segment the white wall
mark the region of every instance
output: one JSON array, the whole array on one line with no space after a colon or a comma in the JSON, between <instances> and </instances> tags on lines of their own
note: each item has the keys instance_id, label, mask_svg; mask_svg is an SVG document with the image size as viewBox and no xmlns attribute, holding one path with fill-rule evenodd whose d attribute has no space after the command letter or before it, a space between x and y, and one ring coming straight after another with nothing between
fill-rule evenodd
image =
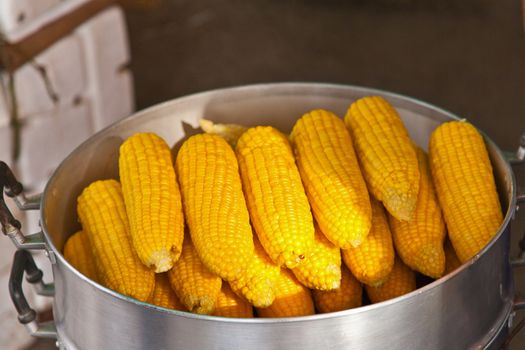
<instances>
[{"instance_id":1,"label":"white wall","mask_svg":"<svg viewBox=\"0 0 525 350\"><path fill-rule=\"evenodd\" d=\"M48 178L59 163L77 146L95 132L118 120L131 114L134 108L132 75L125 67L130 60L125 22L122 11L117 6L105 10L79 27L75 31L52 46L35 58L35 62L45 67L51 84L60 99L54 103L45 89L44 81L32 65L26 64L15 73L16 92L20 117L24 124L22 131L21 154L16 170L19 179L30 192L35 193L42 191ZM4 37L16 39L32 30L53 13L69 11L74 5L87 0L0 0L0 30ZM4 349L16 349L28 344L32 340L17 320L16 313L8 295L7 281L14 251L13 246L8 238L0 236L0 343ZM0 75L0 159L11 165L12 131L9 126L9 107L6 75ZM24 218L24 213L17 213L17 217L24 219L22 232L31 233L38 229L38 217L35 212ZM37 258L37 264L44 269L45 280L51 281L50 263L41 253ZM36 308L45 307L50 302L33 296L30 303ZM32 289L29 285L25 290L29 294Z\"/></svg>"}]
</instances>

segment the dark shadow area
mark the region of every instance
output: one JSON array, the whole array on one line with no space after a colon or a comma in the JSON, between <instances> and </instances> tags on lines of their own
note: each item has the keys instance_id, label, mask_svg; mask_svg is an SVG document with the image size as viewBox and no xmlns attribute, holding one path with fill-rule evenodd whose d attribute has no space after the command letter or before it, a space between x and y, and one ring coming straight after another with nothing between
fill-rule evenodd
<instances>
[{"instance_id":1,"label":"dark shadow area","mask_svg":"<svg viewBox=\"0 0 525 350\"><path fill-rule=\"evenodd\" d=\"M316 81L371 86L409 95L436 104L471 120L504 148L515 148L520 133L525 127L525 48L520 1L459 0L429 1L402 0L302 1L252 0L212 1L164 0L156 7L127 13L138 109L183 95L221 87L263 82L288 81Z\"/></svg>"}]
</instances>

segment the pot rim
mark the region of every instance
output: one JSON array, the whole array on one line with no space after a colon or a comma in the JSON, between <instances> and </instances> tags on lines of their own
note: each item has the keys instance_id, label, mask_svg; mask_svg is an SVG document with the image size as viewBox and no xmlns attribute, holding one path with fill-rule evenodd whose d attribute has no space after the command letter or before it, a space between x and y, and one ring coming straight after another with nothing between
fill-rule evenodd
<instances>
[{"instance_id":1,"label":"pot rim","mask_svg":"<svg viewBox=\"0 0 525 350\"><path fill-rule=\"evenodd\" d=\"M453 120L460 120L464 119L447 110L416 98L386 90L355 85L313 82L279 82L275 83L250 84L214 89L182 96L153 105L111 124L93 135L76 147L58 166L46 184L40 203L40 221L42 230L48 246L55 254L58 262L67 266L75 275L99 290L112 296L139 306L148 308L186 318L233 323L254 324L268 324L311 321L343 317L350 315L362 313L378 308L386 307L393 304L430 291L467 270L489 250L506 230L515 211L517 193L515 176L509 163L500 149L484 132L478 129L482 134L485 140L496 152L497 156L504 160L505 173L510 174L511 190L509 194L509 204L503 221L497 233L483 249L475 256L450 273L428 284L409 293L386 301L335 312L303 316L276 318L232 318L198 314L170 309L143 302L112 290L84 276L68 262L54 244L47 230L44 202L47 197L49 186L70 158L88 146L95 137L100 137L109 130L127 123L131 120L140 118L154 110L161 109L175 101L180 102L201 98L207 95L215 95L227 92L282 88L294 91L298 88L318 88L323 91L328 88L337 89L350 89L363 92L369 95L378 95L400 99L435 111Z\"/></svg>"}]
</instances>

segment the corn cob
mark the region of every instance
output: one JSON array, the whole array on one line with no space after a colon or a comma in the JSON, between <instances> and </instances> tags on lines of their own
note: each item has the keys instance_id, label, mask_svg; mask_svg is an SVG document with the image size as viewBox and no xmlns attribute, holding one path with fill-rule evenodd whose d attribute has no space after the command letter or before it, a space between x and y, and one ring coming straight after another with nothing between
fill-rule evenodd
<instances>
[{"instance_id":1,"label":"corn cob","mask_svg":"<svg viewBox=\"0 0 525 350\"><path fill-rule=\"evenodd\" d=\"M343 265L341 269L342 276L341 281L341 286L336 289L327 291L315 290L312 291L313 297L317 311L320 313L334 312L358 307L362 305L362 286L359 281L355 278L347 268Z\"/></svg>"},{"instance_id":2,"label":"corn cob","mask_svg":"<svg viewBox=\"0 0 525 350\"><path fill-rule=\"evenodd\" d=\"M243 318L253 318L253 308L251 304L242 298L236 295L231 289L228 283L223 283L222 287L217 300L215 310L213 313L214 316L230 317Z\"/></svg>"},{"instance_id":3,"label":"corn cob","mask_svg":"<svg viewBox=\"0 0 525 350\"><path fill-rule=\"evenodd\" d=\"M292 270L295 276L302 284L311 289L328 290L339 288L341 281L341 258L340 249L332 244L323 234L317 225L315 225L315 241L308 258Z\"/></svg>"},{"instance_id":4,"label":"corn cob","mask_svg":"<svg viewBox=\"0 0 525 350\"><path fill-rule=\"evenodd\" d=\"M438 198L441 206L451 242L461 262L465 262L479 253L497 232L503 219L502 212L497 193L491 163L482 137L470 123L463 121L453 121L442 124L432 133L429 146L430 164Z\"/></svg>"},{"instance_id":5,"label":"corn cob","mask_svg":"<svg viewBox=\"0 0 525 350\"><path fill-rule=\"evenodd\" d=\"M233 150L221 136L207 134L199 134L191 137L184 143L179 151L176 161L176 167L182 191L184 210L192 239L196 250L203 264L213 273L228 281L237 280L245 271L253 254L253 235L239 174L237 161Z\"/></svg>"},{"instance_id":6,"label":"corn cob","mask_svg":"<svg viewBox=\"0 0 525 350\"><path fill-rule=\"evenodd\" d=\"M183 243L181 256L168 273L168 277L171 285L177 296L187 310L194 313L203 314L210 314L214 311L217 299L221 289L222 281L219 277L209 271L200 260L190 238L186 236Z\"/></svg>"},{"instance_id":7,"label":"corn cob","mask_svg":"<svg viewBox=\"0 0 525 350\"><path fill-rule=\"evenodd\" d=\"M267 307L273 303L275 296L273 288L276 280L279 276L280 271L280 267L274 264L272 260L268 256L258 239L254 236L254 254L245 274L238 279L230 282L230 286L235 293L243 297L256 307Z\"/></svg>"},{"instance_id":8,"label":"corn cob","mask_svg":"<svg viewBox=\"0 0 525 350\"><path fill-rule=\"evenodd\" d=\"M256 310L259 317L286 317L311 315L315 313L314 306L310 291L297 280L289 270L285 269L281 269L281 272L275 284L275 291L276 297L272 305L266 308L257 308Z\"/></svg>"},{"instance_id":9,"label":"corn cob","mask_svg":"<svg viewBox=\"0 0 525 350\"><path fill-rule=\"evenodd\" d=\"M186 311L185 307L180 301L172 288L166 272L161 274L156 274L155 281L155 288L152 296L149 301L149 303L158 306L166 308L171 309L182 311Z\"/></svg>"},{"instance_id":10,"label":"corn cob","mask_svg":"<svg viewBox=\"0 0 525 350\"><path fill-rule=\"evenodd\" d=\"M461 266L461 262L459 260L449 239L447 239L446 238L444 247L445 255L445 270L444 275L448 274L456 269Z\"/></svg>"},{"instance_id":11,"label":"corn cob","mask_svg":"<svg viewBox=\"0 0 525 350\"><path fill-rule=\"evenodd\" d=\"M408 267L398 258L398 257L397 256L391 273L383 284L377 287L365 286L369 298L372 303L376 303L394 298L408 293L416 289L416 277L414 272Z\"/></svg>"},{"instance_id":12,"label":"corn cob","mask_svg":"<svg viewBox=\"0 0 525 350\"><path fill-rule=\"evenodd\" d=\"M240 138L237 143L236 152L239 162L241 176L251 219L261 243L272 260L280 266L285 265L289 268L294 268L307 256L308 252L314 241L314 229L313 220L309 205L294 158L289 142L283 134L271 127L263 127L259 126L247 130Z\"/></svg>"},{"instance_id":13,"label":"corn cob","mask_svg":"<svg viewBox=\"0 0 525 350\"><path fill-rule=\"evenodd\" d=\"M415 210L419 186L419 179L418 162L407 131L397 111L383 97L373 96L359 99L350 106L345 117L345 122L351 132L356 150L368 188L375 198L381 201L388 211L399 220L410 221Z\"/></svg>"},{"instance_id":14,"label":"corn cob","mask_svg":"<svg viewBox=\"0 0 525 350\"><path fill-rule=\"evenodd\" d=\"M222 137L234 148L235 148L238 139L248 128L241 125L235 124L227 124L215 123L209 120L204 119L200 119L199 124L202 130L207 133L214 134L218 135Z\"/></svg>"},{"instance_id":15,"label":"corn cob","mask_svg":"<svg viewBox=\"0 0 525 350\"><path fill-rule=\"evenodd\" d=\"M371 226L371 209L368 191L359 166L350 135L343 121L331 112L324 110L313 110L300 118L296 123L290 135L297 161L298 166L313 213L322 231L330 241L339 247L345 249L358 246L366 238Z\"/></svg>"},{"instance_id":16,"label":"corn cob","mask_svg":"<svg viewBox=\"0 0 525 350\"><path fill-rule=\"evenodd\" d=\"M169 270L180 255L184 231L184 222L180 192L172 162L170 148L162 138L152 133L137 133L127 139L120 147L119 171L126 208L130 224L130 229L133 245L143 263L149 267L154 266L155 272L160 273Z\"/></svg>"},{"instance_id":17,"label":"corn cob","mask_svg":"<svg viewBox=\"0 0 525 350\"><path fill-rule=\"evenodd\" d=\"M342 250L343 259L346 265L357 279L363 283L374 286L382 284L390 273L393 267L395 255L392 240L391 234L383 207L379 202L371 197L372 213L372 226L369 234L364 242L359 247Z\"/></svg>"},{"instance_id":18,"label":"corn cob","mask_svg":"<svg viewBox=\"0 0 525 350\"><path fill-rule=\"evenodd\" d=\"M403 262L413 269L433 278L439 278L443 274L445 267L445 256L443 245L446 233L445 226L432 181L430 175L430 171L426 154L419 147L415 146L416 151L419 164L420 182L418 198L414 218L409 222L397 220L394 216L389 215L389 221L394 243L396 250Z\"/></svg>"},{"instance_id":19,"label":"corn cob","mask_svg":"<svg viewBox=\"0 0 525 350\"><path fill-rule=\"evenodd\" d=\"M69 238L65 244L64 249L64 256L67 261L80 272L90 279L97 281L97 276L93 253L86 233L79 231L69 237Z\"/></svg>"},{"instance_id":20,"label":"corn cob","mask_svg":"<svg viewBox=\"0 0 525 350\"><path fill-rule=\"evenodd\" d=\"M132 245L121 186L116 180L104 180L94 182L84 189L78 200L77 211L84 231L87 235L91 245L96 266L98 278L103 285L115 291L135 298L142 301L148 300L152 294L155 284L154 272L142 264Z\"/></svg>"}]
</instances>

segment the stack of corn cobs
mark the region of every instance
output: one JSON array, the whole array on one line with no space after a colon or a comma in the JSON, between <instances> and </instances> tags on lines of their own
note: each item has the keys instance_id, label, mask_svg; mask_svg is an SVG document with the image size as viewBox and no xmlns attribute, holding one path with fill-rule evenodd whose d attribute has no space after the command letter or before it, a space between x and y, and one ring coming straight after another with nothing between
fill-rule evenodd
<instances>
[{"instance_id":1,"label":"stack of corn cobs","mask_svg":"<svg viewBox=\"0 0 525 350\"><path fill-rule=\"evenodd\" d=\"M67 260L86 276L122 294L163 307L203 314L232 317L286 317L338 311L363 305L363 286L371 304L412 292L416 287L416 272L436 279L451 271L480 252L498 230L502 216L491 165L483 139L475 128L465 120L443 123L430 135L429 156L412 142L396 110L382 97L365 97L351 104L343 120L327 110L314 110L299 118L288 136L270 126L243 127L202 122L204 133L189 137L182 145L173 163L170 147L157 134L139 133L130 137L120 146L119 182L113 179L97 181L89 185L78 198L78 215L83 229L68 240L64 253Z\"/></svg>"}]
</instances>

